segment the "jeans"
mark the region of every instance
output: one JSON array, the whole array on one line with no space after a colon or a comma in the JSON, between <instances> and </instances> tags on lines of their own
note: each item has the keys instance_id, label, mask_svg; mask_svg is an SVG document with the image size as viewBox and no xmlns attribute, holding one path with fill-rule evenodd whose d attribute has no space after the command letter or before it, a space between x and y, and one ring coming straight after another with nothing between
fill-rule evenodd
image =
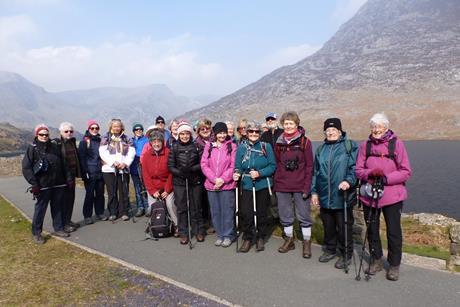
<instances>
[{"instance_id":1,"label":"jeans","mask_svg":"<svg viewBox=\"0 0 460 307\"><path fill-rule=\"evenodd\" d=\"M102 177L102 173L98 174L91 174L89 179L85 180L84 184L86 192L84 200L83 209L83 214L84 218L90 218L93 213L93 208L94 206L94 211L96 215L104 215L104 205L105 201L104 194L104 181Z\"/></svg>"},{"instance_id":2,"label":"jeans","mask_svg":"<svg viewBox=\"0 0 460 307\"><path fill-rule=\"evenodd\" d=\"M146 193L141 193L142 191L146 191L140 178L139 175L130 174L133 182L136 198L137 209L148 209L148 202L146 196L145 198Z\"/></svg>"},{"instance_id":3,"label":"jeans","mask_svg":"<svg viewBox=\"0 0 460 307\"><path fill-rule=\"evenodd\" d=\"M43 229L43 224L48 204L50 202L52 220L54 231L62 231L64 226L62 218L62 208L65 195L66 187L61 187L59 188L53 188L46 190L42 190L39 195L37 201L35 205L34 213L32 221L32 235L40 235Z\"/></svg>"},{"instance_id":4,"label":"jeans","mask_svg":"<svg viewBox=\"0 0 460 307\"><path fill-rule=\"evenodd\" d=\"M211 214L213 225L216 231L217 237L221 239L228 238L233 241L235 237L234 225L235 203L235 190L226 190L224 191L209 191L207 192L210 205Z\"/></svg>"}]
</instances>

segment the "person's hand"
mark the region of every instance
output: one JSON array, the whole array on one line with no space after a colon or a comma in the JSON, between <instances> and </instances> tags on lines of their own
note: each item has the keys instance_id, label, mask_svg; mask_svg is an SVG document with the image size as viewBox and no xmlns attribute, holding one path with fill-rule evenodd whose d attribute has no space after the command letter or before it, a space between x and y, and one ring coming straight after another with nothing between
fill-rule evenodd
<instances>
[{"instance_id":1,"label":"person's hand","mask_svg":"<svg viewBox=\"0 0 460 307\"><path fill-rule=\"evenodd\" d=\"M255 170L251 170L249 173L252 179L254 180L258 178L259 176L260 178L260 176L259 172Z\"/></svg>"},{"instance_id":2,"label":"person's hand","mask_svg":"<svg viewBox=\"0 0 460 307\"><path fill-rule=\"evenodd\" d=\"M316 194L312 194L311 199L311 205L315 207L319 207L320 204L318 195Z\"/></svg>"},{"instance_id":3,"label":"person's hand","mask_svg":"<svg viewBox=\"0 0 460 307\"><path fill-rule=\"evenodd\" d=\"M152 196L157 199L159 199L161 194L160 193L159 191L156 191Z\"/></svg>"},{"instance_id":4,"label":"person's hand","mask_svg":"<svg viewBox=\"0 0 460 307\"><path fill-rule=\"evenodd\" d=\"M241 175L240 173L234 173L233 175L233 179L234 181L238 181L240 179Z\"/></svg>"},{"instance_id":5,"label":"person's hand","mask_svg":"<svg viewBox=\"0 0 460 307\"><path fill-rule=\"evenodd\" d=\"M85 182L89 181L90 177L91 176L87 173L83 173L82 175L82 179L84 183Z\"/></svg>"},{"instance_id":6,"label":"person's hand","mask_svg":"<svg viewBox=\"0 0 460 307\"><path fill-rule=\"evenodd\" d=\"M302 198L303 200L307 200L309 195L306 193L302 193Z\"/></svg>"},{"instance_id":7,"label":"person's hand","mask_svg":"<svg viewBox=\"0 0 460 307\"><path fill-rule=\"evenodd\" d=\"M116 168L119 168L120 163L117 161L115 161L112 166Z\"/></svg>"},{"instance_id":8,"label":"person's hand","mask_svg":"<svg viewBox=\"0 0 460 307\"><path fill-rule=\"evenodd\" d=\"M166 199L169 194L168 192L164 191L163 191L160 196L162 200L163 199Z\"/></svg>"},{"instance_id":9,"label":"person's hand","mask_svg":"<svg viewBox=\"0 0 460 307\"><path fill-rule=\"evenodd\" d=\"M221 178L217 178L215 181L214 189L216 190L220 189L223 185L224 184L224 180Z\"/></svg>"},{"instance_id":10,"label":"person's hand","mask_svg":"<svg viewBox=\"0 0 460 307\"><path fill-rule=\"evenodd\" d=\"M384 173L382 169L380 168L376 168L372 169L368 176L369 180L371 178L383 177L384 175Z\"/></svg>"},{"instance_id":11,"label":"person's hand","mask_svg":"<svg viewBox=\"0 0 460 307\"><path fill-rule=\"evenodd\" d=\"M119 163L117 168L121 170L126 168L128 166L124 163Z\"/></svg>"},{"instance_id":12,"label":"person's hand","mask_svg":"<svg viewBox=\"0 0 460 307\"><path fill-rule=\"evenodd\" d=\"M68 189L72 189L75 188L75 181L73 180L68 180L66 183Z\"/></svg>"},{"instance_id":13,"label":"person's hand","mask_svg":"<svg viewBox=\"0 0 460 307\"><path fill-rule=\"evenodd\" d=\"M344 191L349 189L350 188L350 184L346 181L342 181L339 185L338 187L339 189Z\"/></svg>"},{"instance_id":14,"label":"person's hand","mask_svg":"<svg viewBox=\"0 0 460 307\"><path fill-rule=\"evenodd\" d=\"M189 166L184 166L180 168L180 171L185 174L188 173L192 172L191 171L191 167Z\"/></svg>"},{"instance_id":15,"label":"person's hand","mask_svg":"<svg viewBox=\"0 0 460 307\"><path fill-rule=\"evenodd\" d=\"M35 185L31 187L31 193L34 195L32 196L38 197L40 193L40 186L36 185Z\"/></svg>"}]
</instances>

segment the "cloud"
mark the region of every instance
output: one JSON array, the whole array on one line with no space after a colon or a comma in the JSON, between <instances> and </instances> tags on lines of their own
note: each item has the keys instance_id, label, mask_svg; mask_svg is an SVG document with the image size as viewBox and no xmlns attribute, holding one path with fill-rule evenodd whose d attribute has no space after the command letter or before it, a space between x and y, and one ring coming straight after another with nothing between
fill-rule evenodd
<instances>
[{"instance_id":1,"label":"cloud","mask_svg":"<svg viewBox=\"0 0 460 307\"><path fill-rule=\"evenodd\" d=\"M282 66L294 64L299 61L311 55L317 51L322 47L308 44L303 44L295 46L291 46L279 49L263 58L261 62L262 71L263 69L267 73Z\"/></svg>"},{"instance_id":2,"label":"cloud","mask_svg":"<svg viewBox=\"0 0 460 307\"><path fill-rule=\"evenodd\" d=\"M32 35L36 33L37 28L31 18L26 15L17 15L11 16L0 17L0 49L13 48L20 39L28 35Z\"/></svg>"},{"instance_id":3,"label":"cloud","mask_svg":"<svg viewBox=\"0 0 460 307\"><path fill-rule=\"evenodd\" d=\"M332 13L331 18L334 24L339 25L343 24L356 14L356 13L360 8L363 4L367 2L367 0L337 0L336 6L335 7Z\"/></svg>"}]
</instances>

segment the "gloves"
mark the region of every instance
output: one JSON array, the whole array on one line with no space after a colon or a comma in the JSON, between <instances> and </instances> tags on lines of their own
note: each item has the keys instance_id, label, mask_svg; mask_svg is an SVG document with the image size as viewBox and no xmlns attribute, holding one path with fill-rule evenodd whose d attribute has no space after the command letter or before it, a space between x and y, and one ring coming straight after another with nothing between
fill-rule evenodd
<instances>
[{"instance_id":1,"label":"gloves","mask_svg":"<svg viewBox=\"0 0 460 307\"><path fill-rule=\"evenodd\" d=\"M372 169L368 176L368 179L371 179L379 177L383 177L385 176L383 170L379 168L374 168L376 169Z\"/></svg>"},{"instance_id":2,"label":"gloves","mask_svg":"<svg viewBox=\"0 0 460 307\"><path fill-rule=\"evenodd\" d=\"M90 177L89 173L83 173L82 175L82 179L84 182L89 181Z\"/></svg>"},{"instance_id":3,"label":"gloves","mask_svg":"<svg viewBox=\"0 0 460 307\"><path fill-rule=\"evenodd\" d=\"M303 200L307 200L309 196L307 193L302 193L302 198Z\"/></svg>"},{"instance_id":4,"label":"gloves","mask_svg":"<svg viewBox=\"0 0 460 307\"><path fill-rule=\"evenodd\" d=\"M72 189L75 188L75 181L73 180L68 180L66 183L68 189Z\"/></svg>"},{"instance_id":5,"label":"gloves","mask_svg":"<svg viewBox=\"0 0 460 307\"><path fill-rule=\"evenodd\" d=\"M192 172L191 171L191 167L189 166L184 166L180 168L180 171L185 174L188 173Z\"/></svg>"},{"instance_id":6,"label":"gloves","mask_svg":"<svg viewBox=\"0 0 460 307\"><path fill-rule=\"evenodd\" d=\"M40 193L40 186L36 185L35 185L31 187L31 192L35 197L39 197L38 196Z\"/></svg>"}]
</instances>

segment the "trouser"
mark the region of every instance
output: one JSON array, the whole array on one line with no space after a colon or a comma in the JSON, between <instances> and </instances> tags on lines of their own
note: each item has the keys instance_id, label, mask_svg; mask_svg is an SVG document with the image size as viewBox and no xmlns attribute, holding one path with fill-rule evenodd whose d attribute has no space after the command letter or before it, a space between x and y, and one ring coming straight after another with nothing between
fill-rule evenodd
<instances>
[{"instance_id":1,"label":"trouser","mask_svg":"<svg viewBox=\"0 0 460 307\"><path fill-rule=\"evenodd\" d=\"M68 225L71 220L72 217L75 198L75 185L74 185L69 187L69 186L65 187L64 199L62 209L62 215L63 223L64 225ZM75 180L75 178L72 179Z\"/></svg>"},{"instance_id":2,"label":"trouser","mask_svg":"<svg viewBox=\"0 0 460 307\"><path fill-rule=\"evenodd\" d=\"M129 174L111 173L103 173L104 181L106 185L107 189L108 199L108 208L111 216L115 216L120 217L124 215L128 215L129 203Z\"/></svg>"},{"instance_id":3,"label":"trouser","mask_svg":"<svg viewBox=\"0 0 460 307\"><path fill-rule=\"evenodd\" d=\"M302 198L302 192L276 192L276 196L277 196L280 221L283 227L288 227L293 225L295 217L296 216L299 221L301 227L306 228L311 227L312 223L310 209L310 200ZM294 214L294 206L295 207L295 216Z\"/></svg>"},{"instance_id":4,"label":"trouser","mask_svg":"<svg viewBox=\"0 0 460 307\"><path fill-rule=\"evenodd\" d=\"M145 191L145 187L144 187L139 175L131 174L132 182L133 180L133 185L135 190L136 200L136 204L138 209L144 209L144 210L148 209L149 204L145 195L147 193L142 193L142 191Z\"/></svg>"},{"instance_id":5,"label":"trouser","mask_svg":"<svg viewBox=\"0 0 460 307\"><path fill-rule=\"evenodd\" d=\"M388 251L388 255L387 260L391 266L399 266L401 262L402 252L402 240L401 217L403 202L399 202L392 205L388 205L378 209L368 207L367 205L363 206L364 214L368 230L368 238L371 256L375 259L380 259L383 255L382 246L379 233L380 223L380 213L383 211L387 231ZM369 213L371 213L369 220ZM368 219L370 222L368 225Z\"/></svg>"},{"instance_id":6,"label":"trouser","mask_svg":"<svg viewBox=\"0 0 460 307\"><path fill-rule=\"evenodd\" d=\"M241 198L240 209L241 225L243 233L243 240L248 240L253 241L254 239L255 228L254 221L253 194L252 190L243 190ZM267 236L268 228L268 208L270 204L270 197L268 189L263 189L256 192L256 205L257 227L257 234L256 239L263 239Z\"/></svg>"},{"instance_id":7,"label":"trouser","mask_svg":"<svg viewBox=\"0 0 460 307\"><path fill-rule=\"evenodd\" d=\"M224 191L207 191L209 201L213 225L216 231L217 237L221 239L228 238L232 240L235 238L234 224L235 202L235 190L226 190Z\"/></svg>"},{"instance_id":8,"label":"trouser","mask_svg":"<svg viewBox=\"0 0 460 307\"><path fill-rule=\"evenodd\" d=\"M84 218L90 218L93 213L93 208L94 206L94 211L96 215L104 215L104 201L105 203L104 194L104 180L102 174L98 174L90 175L89 179L85 180L84 184L86 192L84 200L83 209L83 214Z\"/></svg>"},{"instance_id":9,"label":"trouser","mask_svg":"<svg viewBox=\"0 0 460 307\"><path fill-rule=\"evenodd\" d=\"M175 200L174 193L169 193L165 200L165 201L169 216L174 225L178 226L177 209L175 204ZM151 211L151 206L157 199L150 195L148 195L148 200L149 206L148 206L145 214L150 215Z\"/></svg>"},{"instance_id":10,"label":"trouser","mask_svg":"<svg viewBox=\"0 0 460 307\"><path fill-rule=\"evenodd\" d=\"M189 194L187 199L186 186L174 185L174 195L176 203L177 209L178 224L179 230L180 235L188 235L188 214L190 214L191 231L193 235L201 234L205 235L205 227L202 212L201 197L203 192L200 184L197 185L189 184ZM189 206L190 213L188 213L188 202Z\"/></svg>"},{"instance_id":11,"label":"trouser","mask_svg":"<svg viewBox=\"0 0 460 307\"><path fill-rule=\"evenodd\" d=\"M344 209L330 209L320 208L320 216L322 220L324 229L324 242L323 247L325 251L331 254L335 254L338 248L340 255L345 256L345 230ZM352 231L354 220L352 207L347 207L347 259L351 259L353 252L353 244Z\"/></svg>"},{"instance_id":12,"label":"trouser","mask_svg":"<svg viewBox=\"0 0 460 307\"><path fill-rule=\"evenodd\" d=\"M202 203L202 212L204 223L207 227L213 227L212 215L210 207L210 200L209 200L207 191L206 191L203 186L202 191L203 191L201 203Z\"/></svg>"},{"instance_id":13,"label":"trouser","mask_svg":"<svg viewBox=\"0 0 460 307\"><path fill-rule=\"evenodd\" d=\"M40 195L38 196L37 201L35 205L33 218L32 221L32 235L40 235L43 229L43 224L48 204L50 202L52 221L54 231L62 231L64 226L62 218L62 208L64 199L65 187L61 187L59 188L53 188L45 190L40 191Z\"/></svg>"}]
</instances>

